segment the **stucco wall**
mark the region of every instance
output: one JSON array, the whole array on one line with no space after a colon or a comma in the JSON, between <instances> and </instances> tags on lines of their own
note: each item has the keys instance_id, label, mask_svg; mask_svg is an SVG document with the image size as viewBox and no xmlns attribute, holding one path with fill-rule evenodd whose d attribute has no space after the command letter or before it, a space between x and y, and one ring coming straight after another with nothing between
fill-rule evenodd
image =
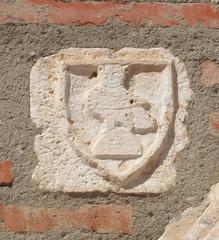
<instances>
[{"instance_id":1,"label":"stucco wall","mask_svg":"<svg viewBox=\"0 0 219 240\"><path fill-rule=\"evenodd\" d=\"M1 130L0 139L0 161L10 160L13 164L13 183L1 184L10 186L0 187L0 200L2 207L0 211L0 219L3 226L0 235L0 239L81 239L143 239L150 240L159 238L163 232L165 227L172 218L178 215L186 208L198 205L208 192L211 186L219 181L219 151L217 134L211 135L212 131L217 133L219 125L212 123L211 115L219 110L219 95L218 90L219 76L207 69L208 65L202 63L207 61L214 65L217 70L219 62L219 30L215 28L208 28L200 24L192 26L188 26L182 22L176 26L161 26L149 25L147 21L139 25L128 24L116 19L112 19L105 23L98 25L91 25L77 26L73 24L56 25L43 23L39 24L19 22L19 18L15 20L11 18L11 23L0 24L0 126ZM187 69L194 94L188 108L188 116L185 121L190 141L189 145L176 158L177 178L176 186L166 193L157 195L129 196L110 193L106 194L75 194L53 193L40 191L37 185L31 179L31 174L38 161L33 146L36 129L30 118L29 99L29 80L30 70L38 58L50 55L62 49L71 47L101 47L113 49L119 49L125 47L137 47L141 48L160 47L167 48L176 56L186 64ZM94 205L107 205L119 206L122 213L127 214L122 221L126 219L128 234L117 233L110 229L110 221L116 221L112 217L109 221L109 230L106 225L107 233L98 233L98 226L94 229L79 227L71 229L57 230L50 224L44 229L37 226L33 227L19 228L21 221L26 221L24 217L39 209L44 210L45 218L39 218L43 221L52 214L45 209L51 208L56 210L58 215L63 209L70 209L67 211L76 211L87 204ZM16 205L9 211L11 216L7 216L7 209L2 206ZM205 79L201 77L204 71L204 78L212 79L212 84L206 83ZM105 207L101 212L107 211ZM80 217L76 213L75 218ZM215 117L213 121L218 121Z\"/></svg>"}]
</instances>

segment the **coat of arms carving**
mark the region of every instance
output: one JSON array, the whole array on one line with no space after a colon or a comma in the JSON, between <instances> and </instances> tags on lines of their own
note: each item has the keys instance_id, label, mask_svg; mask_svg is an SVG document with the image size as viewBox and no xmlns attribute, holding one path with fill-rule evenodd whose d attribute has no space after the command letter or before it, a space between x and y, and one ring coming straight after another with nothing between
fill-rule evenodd
<instances>
[{"instance_id":1,"label":"coat of arms carving","mask_svg":"<svg viewBox=\"0 0 219 240\"><path fill-rule=\"evenodd\" d=\"M48 57L38 60L31 72L30 83L30 101L31 117L39 130L35 140L35 149L39 162L33 173L33 179L39 183L41 188L55 191L78 192L109 191L121 193L157 193L165 191L174 184L176 175L174 163L177 153L183 149L188 141L184 121L186 114L186 107L191 96L191 91L189 87L189 82L184 64L166 50L161 48L155 49L143 49L125 48L118 51L114 51L107 49L91 49L70 48Z\"/></svg>"}]
</instances>

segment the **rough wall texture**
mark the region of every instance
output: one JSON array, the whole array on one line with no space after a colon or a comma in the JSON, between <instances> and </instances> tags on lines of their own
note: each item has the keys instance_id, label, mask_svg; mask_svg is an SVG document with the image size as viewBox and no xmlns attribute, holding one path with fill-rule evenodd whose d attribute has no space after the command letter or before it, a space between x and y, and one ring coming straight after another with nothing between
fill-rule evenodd
<instances>
[{"instance_id":1,"label":"rough wall texture","mask_svg":"<svg viewBox=\"0 0 219 240\"><path fill-rule=\"evenodd\" d=\"M216 114L219 108L218 77L213 77L213 85L203 79L212 77L211 68L205 69L209 62L217 69L219 65L219 31L215 28L208 28L200 24L192 26L186 26L183 22L177 26L166 27L149 25L147 21L136 27L116 19L112 19L106 23L97 26L93 25L77 26L73 24L61 25L45 24L27 24L19 19L10 18L12 23L7 23L0 25L0 124L1 131L0 140L0 161L10 160L13 164L13 177L11 167L7 167L7 182L1 177L0 184L5 186L0 188L0 229L0 239L66 239L136 239L154 240L159 238L170 220L181 213L185 209L191 206L197 206L209 191L210 187L219 181L218 114ZM188 107L188 116L185 122L191 143L178 156L176 160L177 174L177 186L167 193L158 195L132 196L123 196L115 194L74 194L52 193L39 191L38 186L31 179L31 174L38 161L33 149L33 144L36 133L36 129L30 118L29 107L29 76L31 68L38 58L55 53L61 49L71 47L103 47L113 49L119 49L125 47L138 47L142 48L159 47L167 48L186 64L194 95ZM5 19L5 15L1 13L0 19ZM6 3L13 3L17 1L2 1ZM218 14L215 19L218 25ZM118 226L113 223L116 219ZM0 166L0 172L4 169ZM103 223L103 219L108 221Z\"/></svg>"}]
</instances>

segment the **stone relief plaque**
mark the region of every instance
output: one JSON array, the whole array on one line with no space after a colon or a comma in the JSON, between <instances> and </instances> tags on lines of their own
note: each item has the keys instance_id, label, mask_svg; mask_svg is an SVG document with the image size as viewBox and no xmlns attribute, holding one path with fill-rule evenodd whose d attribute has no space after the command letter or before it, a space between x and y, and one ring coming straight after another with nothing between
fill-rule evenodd
<instances>
[{"instance_id":1,"label":"stone relief plaque","mask_svg":"<svg viewBox=\"0 0 219 240\"><path fill-rule=\"evenodd\" d=\"M161 48L155 49L145 49L125 48L118 51L114 51L107 49L91 49L70 48L59 52L59 53L39 60L32 69L30 77L30 105L31 117L38 130L34 146L39 162L33 173L33 179L38 182L41 188L54 191L77 192L109 191L121 193L133 193L138 194L150 192L157 193L168 190L175 182L176 172L174 166L174 160L177 153L183 149L188 141L185 127L183 123L186 113L186 107L191 95L188 78L184 64L166 50Z\"/></svg>"}]
</instances>

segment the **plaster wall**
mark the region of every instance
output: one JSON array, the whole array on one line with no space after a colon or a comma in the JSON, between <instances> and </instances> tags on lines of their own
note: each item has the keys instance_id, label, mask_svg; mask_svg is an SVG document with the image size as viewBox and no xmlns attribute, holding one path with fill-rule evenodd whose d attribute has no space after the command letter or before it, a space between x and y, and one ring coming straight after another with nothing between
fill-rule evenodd
<instances>
[{"instance_id":1,"label":"plaster wall","mask_svg":"<svg viewBox=\"0 0 219 240\"><path fill-rule=\"evenodd\" d=\"M127 235L112 233L105 234L78 230L67 232L58 232L48 231L41 233L22 233L0 231L0 239L49 239L53 240L70 239L78 240L83 239L111 239L154 240L160 237L169 221L188 207L197 206L208 192L211 186L219 182L219 156L218 139L209 134L209 115L219 109L219 95L217 86L206 88L200 84L201 71L200 64L207 60L219 64L219 30L206 28L200 25L189 27L184 25L168 27L169 28L151 26L145 23L138 26L129 25L116 20L99 26L51 25L24 24L18 23L0 25L0 126L1 130L0 139L0 160L9 159L13 162L14 180L12 187L0 188L0 202L5 205L15 204L19 206L45 207L66 207L75 209L84 204L113 204L132 205L133 231L131 235ZM38 186L31 179L31 174L38 161L33 148L34 138L37 133L34 125L30 118L29 99L29 80L30 70L38 58L50 55L68 47L80 47L84 48L99 47L114 49L120 49L124 47L133 47L142 48L159 47L168 48L173 54L181 59L186 65L194 95L188 107L188 115L185 121L190 141L189 145L176 158L177 178L176 187L163 194L139 196L125 196L112 193L108 194L91 194L55 193L39 191Z\"/></svg>"}]
</instances>

